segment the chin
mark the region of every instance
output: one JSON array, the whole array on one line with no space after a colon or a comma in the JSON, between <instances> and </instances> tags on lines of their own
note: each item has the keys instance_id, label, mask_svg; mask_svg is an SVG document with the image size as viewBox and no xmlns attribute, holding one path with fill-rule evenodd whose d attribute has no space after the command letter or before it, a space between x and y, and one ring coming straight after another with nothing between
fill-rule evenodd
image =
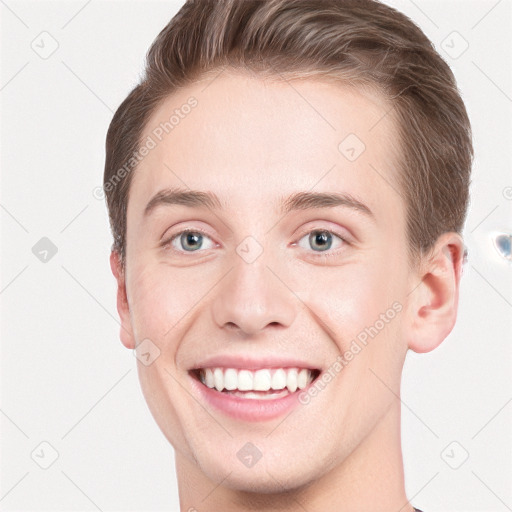
<instances>
[{"instance_id":1,"label":"chin","mask_svg":"<svg viewBox=\"0 0 512 512\"><path fill-rule=\"evenodd\" d=\"M262 457L253 467L247 468L236 459L236 464L229 459L219 459L217 453L215 459L211 459L204 464L198 459L202 470L208 478L217 483L222 482L222 486L238 492L261 494L276 494L296 491L307 486L321 476L321 468L316 468L308 465L307 460L300 464L295 461L280 459L273 459L265 461Z\"/></svg>"}]
</instances>

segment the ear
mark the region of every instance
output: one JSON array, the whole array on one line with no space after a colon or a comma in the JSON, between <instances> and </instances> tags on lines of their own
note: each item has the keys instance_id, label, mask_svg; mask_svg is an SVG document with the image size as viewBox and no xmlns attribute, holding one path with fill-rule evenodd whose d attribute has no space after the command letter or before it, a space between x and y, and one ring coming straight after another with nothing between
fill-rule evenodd
<instances>
[{"instance_id":1,"label":"ear","mask_svg":"<svg viewBox=\"0 0 512 512\"><path fill-rule=\"evenodd\" d=\"M464 242L458 233L450 232L444 234L439 237L433 249L420 263L418 272L415 277L415 287L409 296L408 309L409 314L408 331L408 347L414 351L420 353L428 352L436 348L448 335L454 327L457 315L459 295L459 288L465 252Z\"/></svg>"},{"instance_id":2,"label":"ear","mask_svg":"<svg viewBox=\"0 0 512 512\"><path fill-rule=\"evenodd\" d=\"M125 281L125 275L120 256L117 251L112 251L110 257L110 264L112 272L117 282L117 308L121 323L120 338L123 344L126 348L133 349L135 348L135 339L131 325L129 307L126 290Z\"/></svg>"}]
</instances>

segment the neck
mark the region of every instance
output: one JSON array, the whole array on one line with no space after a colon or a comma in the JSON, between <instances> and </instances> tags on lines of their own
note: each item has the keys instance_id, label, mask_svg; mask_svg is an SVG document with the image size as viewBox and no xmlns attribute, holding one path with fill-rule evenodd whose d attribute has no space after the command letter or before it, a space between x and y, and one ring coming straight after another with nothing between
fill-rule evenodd
<instances>
[{"instance_id":1,"label":"neck","mask_svg":"<svg viewBox=\"0 0 512 512\"><path fill-rule=\"evenodd\" d=\"M202 473L199 467L176 450L176 466L181 512L200 512L208 510L221 510L225 512L274 512L295 511L302 508L306 510L335 510L339 512L382 512L392 510L399 512L413 512L413 506L408 502L405 492L400 430L400 401L396 400L377 425L350 455L336 467L307 485L281 493L261 494L230 489L217 482L213 482Z\"/></svg>"}]
</instances>

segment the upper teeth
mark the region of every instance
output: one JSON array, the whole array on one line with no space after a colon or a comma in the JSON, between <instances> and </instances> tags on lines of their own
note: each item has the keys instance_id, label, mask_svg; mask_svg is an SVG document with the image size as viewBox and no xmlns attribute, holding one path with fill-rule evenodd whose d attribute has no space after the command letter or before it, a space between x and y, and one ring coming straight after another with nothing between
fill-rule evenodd
<instances>
[{"instance_id":1,"label":"upper teeth","mask_svg":"<svg viewBox=\"0 0 512 512\"><path fill-rule=\"evenodd\" d=\"M256 391L281 390L287 387L290 392L294 392L298 389L304 389L313 379L312 371L308 369L289 368L271 369L261 369L256 371L243 369L223 368L218 367L216 368L208 368L200 370L200 378L203 383L210 388L216 388L218 392L223 390Z\"/></svg>"}]
</instances>

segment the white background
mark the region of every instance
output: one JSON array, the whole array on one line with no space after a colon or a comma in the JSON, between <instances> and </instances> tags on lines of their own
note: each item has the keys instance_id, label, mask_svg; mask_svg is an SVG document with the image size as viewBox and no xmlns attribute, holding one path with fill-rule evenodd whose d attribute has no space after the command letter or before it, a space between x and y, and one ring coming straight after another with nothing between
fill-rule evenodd
<instances>
[{"instance_id":1,"label":"white background","mask_svg":"<svg viewBox=\"0 0 512 512\"><path fill-rule=\"evenodd\" d=\"M105 205L92 194L102 184L105 134L114 111L136 83L142 72L145 54L152 41L183 3L166 1L1 1L1 179L0 218L2 233L0 297L2 305L1 354L1 454L0 509L9 510L179 510L173 451L152 419L140 391L133 354L119 342L114 282L108 263L111 242ZM394 0L387 2L406 13L421 26L454 70L473 125L476 155L471 193L472 201L464 235L470 256L463 275L458 323L447 339L434 352L419 355L409 351L403 375L403 449L407 494L413 504L425 511L512 511L512 436L511 331L512 307L511 264L499 257L490 237L496 231L511 232L512 52L512 0L444 1ZM45 264L31 252L41 237L48 237L59 251ZM59 47L45 60L31 46L51 48L53 37ZM47 470L37 465L50 462L53 449L59 457ZM469 49L454 59L466 42Z\"/></svg>"}]
</instances>

